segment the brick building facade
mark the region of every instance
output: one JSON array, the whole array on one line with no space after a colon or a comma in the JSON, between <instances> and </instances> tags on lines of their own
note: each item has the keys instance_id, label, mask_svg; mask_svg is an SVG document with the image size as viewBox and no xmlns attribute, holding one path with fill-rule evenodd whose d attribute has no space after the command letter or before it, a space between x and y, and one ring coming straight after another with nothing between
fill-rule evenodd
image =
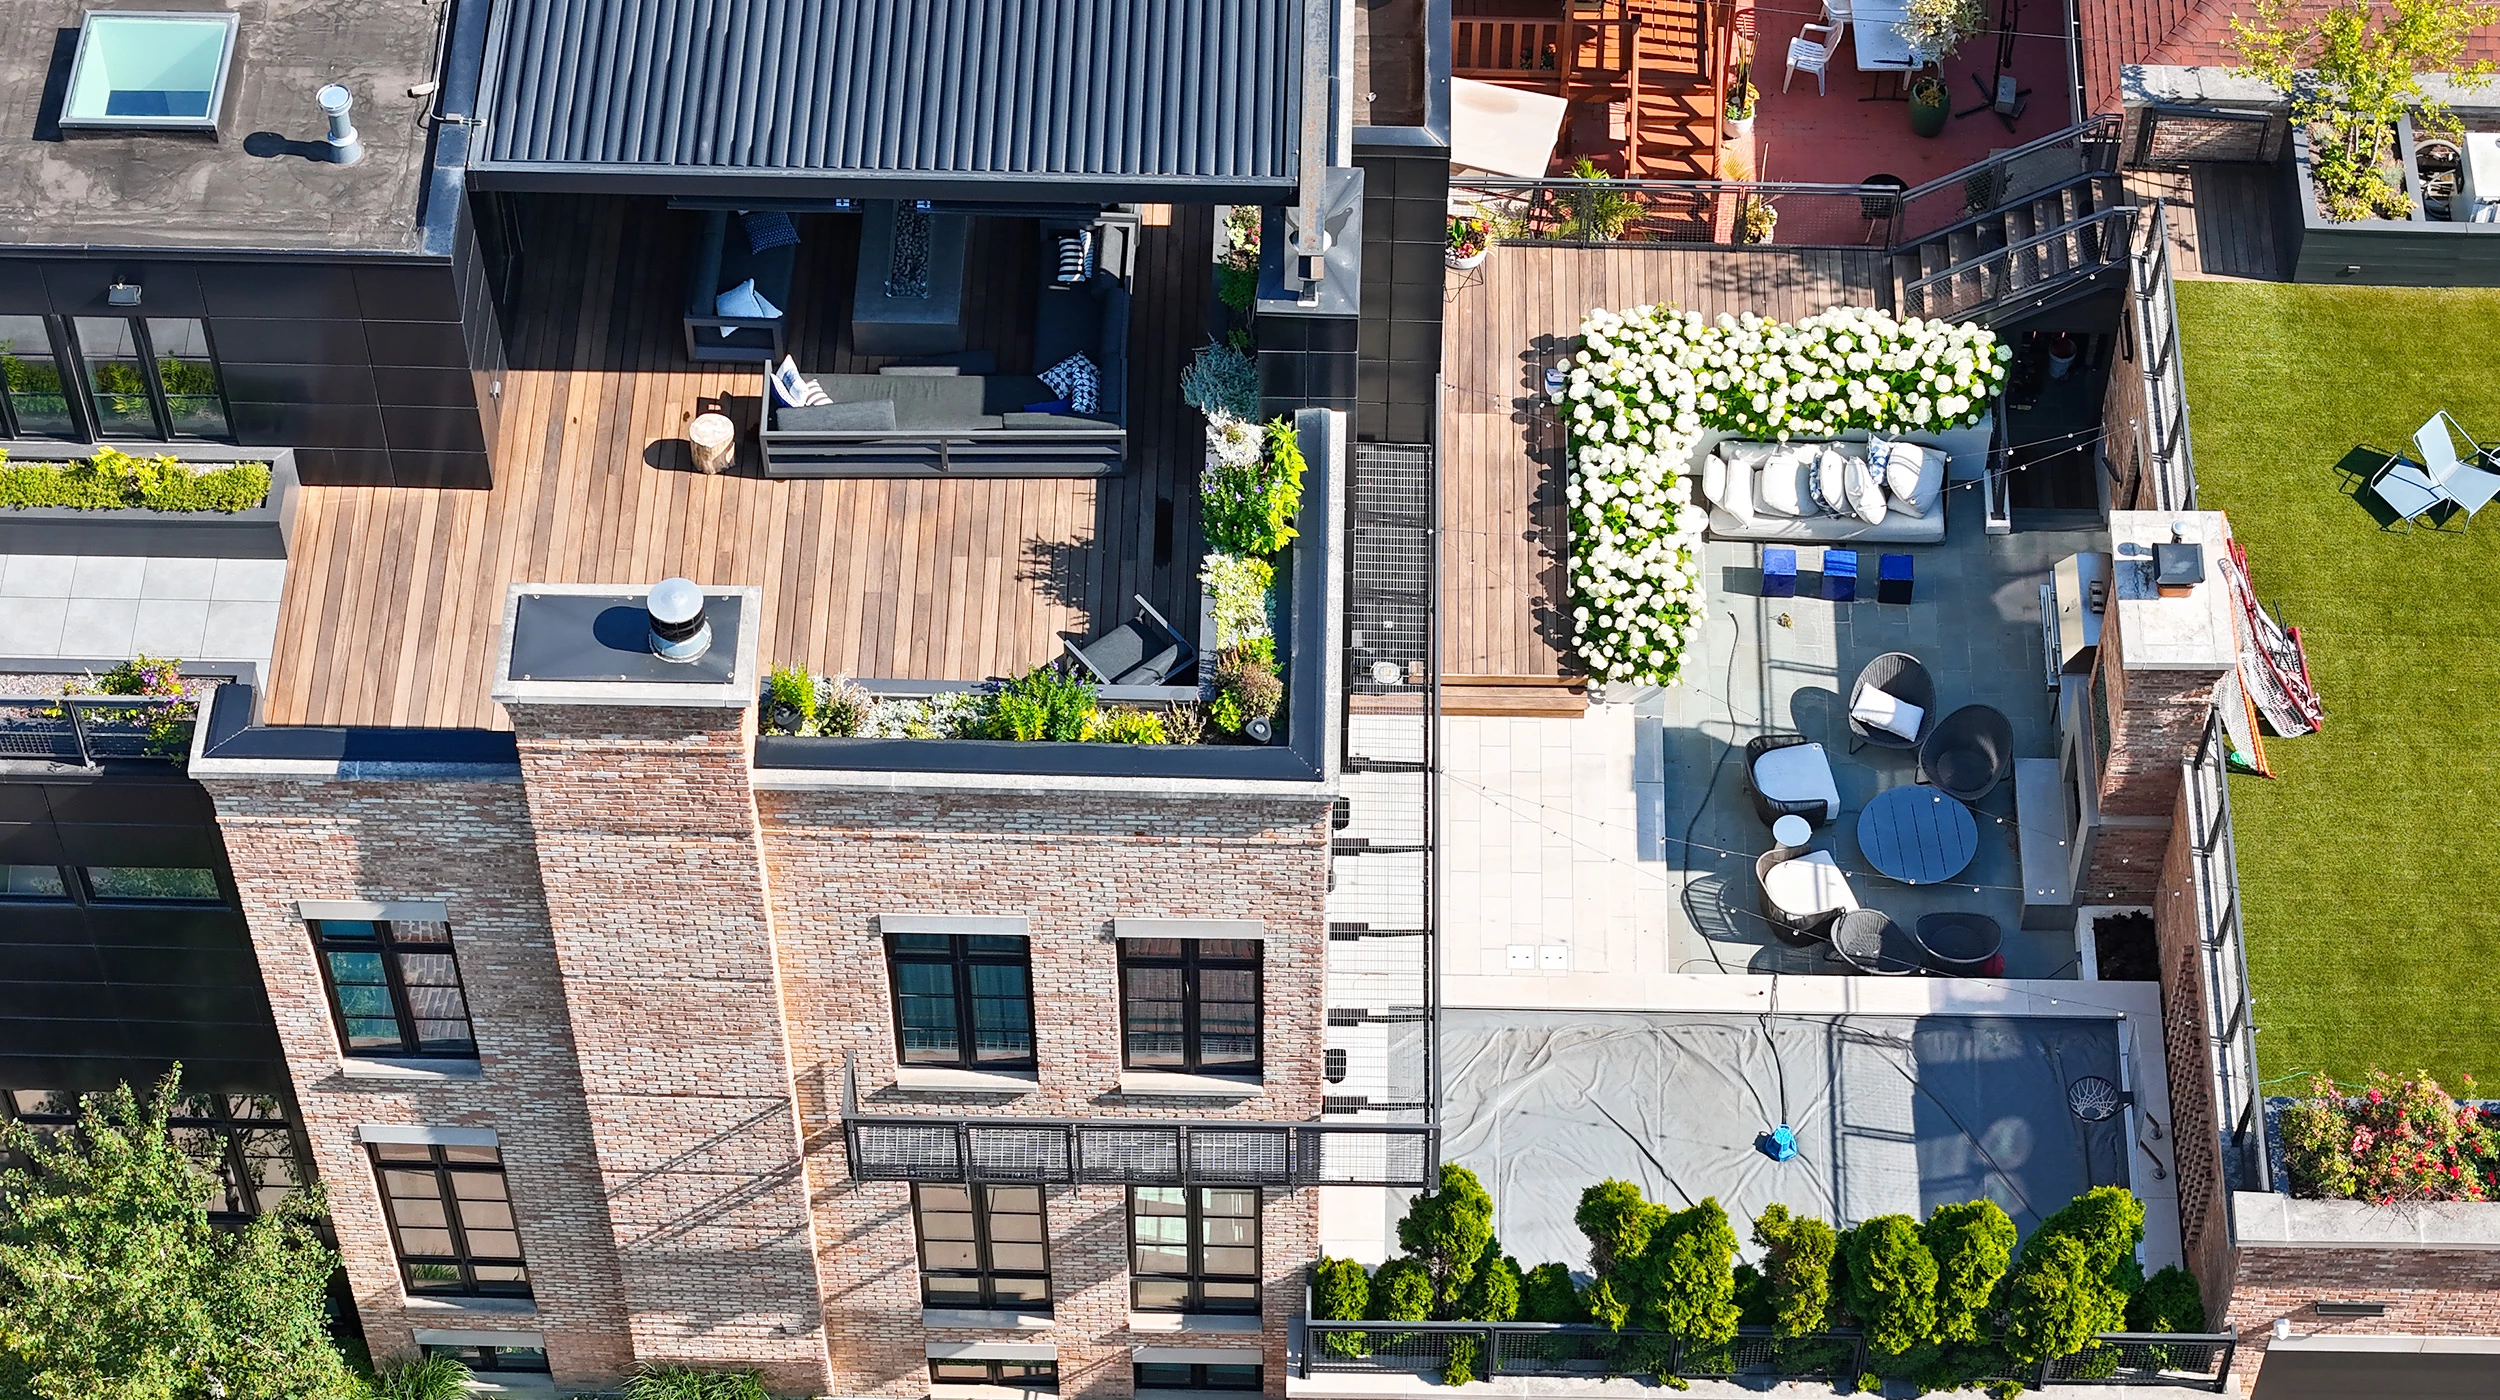
<instances>
[{"instance_id":1,"label":"brick building facade","mask_svg":"<svg viewBox=\"0 0 2500 1400\"><path fill-rule=\"evenodd\" d=\"M403 1354L429 1337L541 1336L558 1387L608 1386L645 1362L759 1369L776 1393L930 1395L932 1356L1052 1356L1063 1395L1128 1396L1137 1360L1263 1366L1263 1388L1282 1394L1288 1330L1318 1238L1314 1187L1261 1189L1258 1315L1214 1318L1131 1309L1129 1186L1075 1182L1044 1187L1051 1299L1047 1317L997 1318L924 1310L910 1184L854 1178L842 1127L847 1072L864 1112L905 1117L1302 1122L1320 1112L1329 806L1325 795L847 790L753 772L749 708L513 705L520 770L441 777L250 776L204 764L357 1302L377 1355ZM1028 931L1036 1072L1006 1090L899 1073L895 1003L880 923L901 916L1021 920ZM1123 1070L1117 920L1217 921L1260 940L1263 1062L1258 1082L1220 1087ZM376 1135L490 1133L502 1160L530 1274L528 1300L410 1297L366 1141ZM325 912L404 911L430 901L449 925L478 1045L473 1066L349 1058L307 921Z\"/></svg>"}]
</instances>

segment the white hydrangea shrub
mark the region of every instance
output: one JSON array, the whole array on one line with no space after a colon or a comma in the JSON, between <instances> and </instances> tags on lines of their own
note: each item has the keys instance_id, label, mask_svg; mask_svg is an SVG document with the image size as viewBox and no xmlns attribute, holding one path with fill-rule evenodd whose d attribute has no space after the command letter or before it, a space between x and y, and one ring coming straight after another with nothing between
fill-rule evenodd
<instances>
[{"instance_id":1,"label":"white hydrangea shrub","mask_svg":"<svg viewBox=\"0 0 2500 1400\"><path fill-rule=\"evenodd\" d=\"M1665 685L1678 679L1687 647L1699 632L1705 595L1701 547L1708 507L1688 501L1680 475L1705 430L1770 441L1828 438L1853 429L1930 432L1979 423L2004 385L2012 350L1984 327L1839 307L1794 323L1723 314L1714 321L1667 306L1589 312L1553 405L1566 431L1571 550L1568 572L1575 637L1588 673L1601 681Z\"/></svg>"}]
</instances>

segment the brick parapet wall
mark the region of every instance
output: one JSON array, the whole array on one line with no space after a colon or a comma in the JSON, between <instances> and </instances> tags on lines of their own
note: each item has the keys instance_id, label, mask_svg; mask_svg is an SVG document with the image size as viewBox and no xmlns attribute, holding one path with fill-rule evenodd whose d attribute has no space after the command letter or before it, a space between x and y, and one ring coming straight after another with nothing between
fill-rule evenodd
<instances>
[{"instance_id":1,"label":"brick parapet wall","mask_svg":"<svg viewBox=\"0 0 2500 1400\"><path fill-rule=\"evenodd\" d=\"M827 1385L824 1312L761 847L747 771L751 710L511 705L550 925L563 975L636 1357L645 1361L754 1366L777 1393L818 1393Z\"/></svg>"},{"instance_id":2,"label":"brick parapet wall","mask_svg":"<svg viewBox=\"0 0 2500 1400\"><path fill-rule=\"evenodd\" d=\"M208 777L242 904L359 1316L376 1357L410 1354L416 1328L540 1331L559 1386L611 1387L629 1371L634 1360L619 1296L619 1275L558 968L538 881L528 813L519 784L249 781ZM295 902L305 900L442 900L479 1044L480 1077L473 1079L349 1078L316 954ZM432 1300L408 1303L361 1125L492 1128L498 1136L535 1296L535 1314L474 1313Z\"/></svg>"},{"instance_id":3,"label":"brick parapet wall","mask_svg":"<svg viewBox=\"0 0 2500 1400\"><path fill-rule=\"evenodd\" d=\"M2227 1314L2216 1327L2237 1332L2240 1344L2233 1367L2244 1395L2254 1393L2275 1319L2289 1319L2294 1335L2365 1335L2500 1336L2500 1250L2327 1248L2238 1248ZM2324 1318L2314 1308L2318 1301L2369 1301L2388 1305L2384 1316Z\"/></svg>"},{"instance_id":4,"label":"brick parapet wall","mask_svg":"<svg viewBox=\"0 0 2500 1400\"><path fill-rule=\"evenodd\" d=\"M935 1331L918 1326L919 1294L907 1186L849 1181L838 1122L845 1056L857 1064L863 1110L879 1114L1297 1120L1317 1117L1322 1087L1328 807L1324 800L1151 799L1073 794L1054 796L758 793L787 996L792 1054L809 1149L837 1392L902 1396L926 1393L925 1346L931 1340L1002 1340L1000 1333ZM1247 918L1264 925L1264 1091L1247 1099L1144 1098L1121 1095L1117 955L1110 922L1116 917ZM969 1096L898 1090L891 995L877 914L1015 915L1029 920L1039 1082L1030 1094ZM1046 1198L1055 1302L1052 1326L1017 1339L1051 1342L1060 1355L1062 1393L1119 1400L1130 1393L1133 1346L1260 1347L1271 1393L1282 1394L1289 1320L1301 1311L1303 1270L1317 1254L1316 1191L1268 1191L1264 1204L1264 1335L1129 1330L1125 1188L1053 1187Z\"/></svg>"}]
</instances>

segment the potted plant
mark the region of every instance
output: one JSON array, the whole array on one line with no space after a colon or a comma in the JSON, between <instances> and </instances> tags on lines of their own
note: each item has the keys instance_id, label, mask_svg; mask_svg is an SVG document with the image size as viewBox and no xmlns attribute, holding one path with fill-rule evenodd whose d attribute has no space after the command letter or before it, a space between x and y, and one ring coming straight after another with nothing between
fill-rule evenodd
<instances>
[{"instance_id":1,"label":"potted plant","mask_svg":"<svg viewBox=\"0 0 2500 1400\"><path fill-rule=\"evenodd\" d=\"M1911 127L1916 136L1932 138L1940 135L1950 114L1949 92L1941 77L1930 74L1913 79L1908 94Z\"/></svg>"},{"instance_id":2,"label":"potted plant","mask_svg":"<svg viewBox=\"0 0 2500 1400\"><path fill-rule=\"evenodd\" d=\"M2053 380L2064 380L2071 371L2078 354L2077 344L2069 333L2061 331L2052 336L2048 344L2048 375Z\"/></svg>"},{"instance_id":3,"label":"potted plant","mask_svg":"<svg viewBox=\"0 0 2500 1400\"><path fill-rule=\"evenodd\" d=\"M1748 40L1739 48L1727 93L1723 129L1725 136L1744 137L1751 133L1760 96L1750 80L1752 48Z\"/></svg>"},{"instance_id":4,"label":"potted plant","mask_svg":"<svg viewBox=\"0 0 2500 1400\"><path fill-rule=\"evenodd\" d=\"M1777 213L1774 198L1755 192L1740 190L1734 205L1733 228L1738 241L1747 244L1763 244L1771 241L1775 232ZM1731 158L1726 162L1725 171L1730 181L1742 186L1753 183L1758 176L1739 159Z\"/></svg>"},{"instance_id":5,"label":"potted plant","mask_svg":"<svg viewBox=\"0 0 2500 1400\"><path fill-rule=\"evenodd\" d=\"M1482 264L1489 254L1491 235L1487 222L1480 217L1450 217L1447 227L1447 247L1445 261L1450 268L1460 270L1472 269Z\"/></svg>"}]
</instances>

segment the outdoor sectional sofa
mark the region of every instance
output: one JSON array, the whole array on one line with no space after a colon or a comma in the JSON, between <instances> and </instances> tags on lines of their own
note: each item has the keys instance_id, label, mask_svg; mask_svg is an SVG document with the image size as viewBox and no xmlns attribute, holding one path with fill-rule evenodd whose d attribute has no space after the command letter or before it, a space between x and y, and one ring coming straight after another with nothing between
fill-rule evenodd
<instances>
[{"instance_id":1,"label":"outdoor sectional sofa","mask_svg":"<svg viewBox=\"0 0 2500 1400\"><path fill-rule=\"evenodd\" d=\"M1880 524L1870 525L1854 517L1823 514L1784 516L1757 508L1750 523L1742 519L1711 499L1706 535L1719 540L1822 544L1916 544L1941 542L1945 537L1945 492L1939 491L1932 509L1919 516L1893 508ZM1984 477L1990 444L1990 429L1984 425L1940 432L1895 434L1898 440L1940 450L1948 460L1943 486ZM1696 445L1688 471L1705 482L1710 476L1709 459L1716 455L1722 459L1721 471L1728 470L1721 444L1742 441L1727 434L1708 434ZM1863 455L1867 433L1854 430L1835 440L1851 455ZM1759 475L1745 483L1751 501L1761 501ZM1702 495L1702 481L1696 481L1696 495Z\"/></svg>"},{"instance_id":2,"label":"outdoor sectional sofa","mask_svg":"<svg viewBox=\"0 0 2500 1400\"><path fill-rule=\"evenodd\" d=\"M1066 477L1119 474L1125 461L1130 288L1108 258L1083 283L1053 286L1045 269L1037 300L1031 365L1001 373L988 351L974 351L884 367L874 374L819 374L800 364L801 374L817 381L832 403L809 408L784 407L765 382L760 440L769 477L1027 476ZM1097 367L1097 401L1090 415L1031 410L1058 397L1036 374L1080 353Z\"/></svg>"}]
</instances>

